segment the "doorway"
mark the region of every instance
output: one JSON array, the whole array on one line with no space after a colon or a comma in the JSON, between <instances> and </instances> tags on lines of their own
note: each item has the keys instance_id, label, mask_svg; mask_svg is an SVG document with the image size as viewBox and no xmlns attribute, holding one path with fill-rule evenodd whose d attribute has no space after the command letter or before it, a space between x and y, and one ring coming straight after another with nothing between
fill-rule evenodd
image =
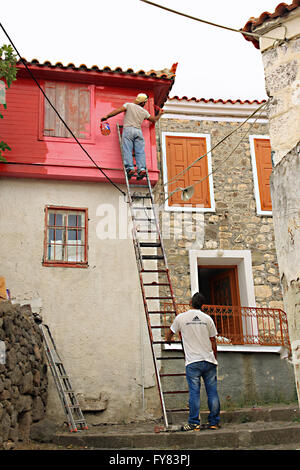
<instances>
[{"instance_id":1,"label":"doorway","mask_svg":"<svg viewBox=\"0 0 300 470\"><path fill-rule=\"evenodd\" d=\"M240 300L238 276L238 267L233 265L229 266L204 266L198 265L198 272L199 291L202 292L206 300L206 306L203 310L212 317L216 325L218 335L227 338L233 344L241 343L242 339L242 322L240 308L241 305Z\"/></svg>"}]
</instances>

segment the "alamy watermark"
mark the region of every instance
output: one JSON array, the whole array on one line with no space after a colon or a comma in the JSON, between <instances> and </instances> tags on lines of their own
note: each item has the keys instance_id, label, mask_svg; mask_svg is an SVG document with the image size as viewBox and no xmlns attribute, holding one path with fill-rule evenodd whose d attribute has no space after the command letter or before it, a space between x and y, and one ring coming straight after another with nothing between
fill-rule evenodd
<instances>
[{"instance_id":1,"label":"alamy watermark","mask_svg":"<svg viewBox=\"0 0 300 470\"><path fill-rule=\"evenodd\" d=\"M0 364L5 364L6 360L6 348L5 343L4 341L0 341Z\"/></svg>"},{"instance_id":2,"label":"alamy watermark","mask_svg":"<svg viewBox=\"0 0 300 470\"><path fill-rule=\"evenodd\" d=\"M164 207L155 204L154 209L156 215L156 219L150 204L143 205L143 201L141 198L141 202L135 202L135 207L133 210L135 221L135 227L140 238L152 240L156 238L157 234L156 222L157 223L163 239L176 240L183 239L191 241L195 241L199 244L203 243L204 239L204 213L198 210L204 207L200 205L193 207L191 211L187 211L179 206L173 206L174 211L165 211ZM115 205L107 203L101 204L97 207L96 214L97 219L96 234L98 239L122 240L132 238L133 223L129 205L125 203L123 198L120 196L118 205Z\"/></svg>"}]
</instances>

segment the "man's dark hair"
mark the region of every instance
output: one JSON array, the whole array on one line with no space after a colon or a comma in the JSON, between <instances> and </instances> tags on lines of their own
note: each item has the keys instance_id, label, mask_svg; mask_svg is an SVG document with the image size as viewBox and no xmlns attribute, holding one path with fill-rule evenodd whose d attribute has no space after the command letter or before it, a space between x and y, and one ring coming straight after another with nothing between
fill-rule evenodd
<instances>
[{"instance_id":1,"label":"man's dark hair","mask_svg":"<svg viewBox=\"0 0 300 470\"><path fill-rule=\"evenodd\" d=\"M198 292L194 294L191 300L192 300L192 307L196 309L201 309L203 304L205 303L205 299L203 294L199 292Z\"/></svg>"}]
</instances>

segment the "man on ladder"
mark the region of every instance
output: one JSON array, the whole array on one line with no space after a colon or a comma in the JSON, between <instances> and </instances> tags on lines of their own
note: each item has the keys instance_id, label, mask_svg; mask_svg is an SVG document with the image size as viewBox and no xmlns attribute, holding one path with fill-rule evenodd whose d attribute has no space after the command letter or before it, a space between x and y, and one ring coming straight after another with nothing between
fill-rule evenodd
<instances>
[{"instance_id":1,"label":"man on ladder","mask_svg":"<svg viewBox=\"0 0 300 470\"><path fill-rule=\"evenodd\" d=\"M125 111L122 138L122 142L124 162L128 178L129 180L135 173L133 161L133 152L134 150L137 168L137 179L140 180L145 177L146 173L145 143L141 127L142 123L146 119L154 124L157 122L163 113L163 109L159 109L157 116L152 116L144 107L148 99L147 95L143 93L139 93L133 103L126 103L121 107L114 110L100 119L104 121Z\"/></svg>"}]
</instances>

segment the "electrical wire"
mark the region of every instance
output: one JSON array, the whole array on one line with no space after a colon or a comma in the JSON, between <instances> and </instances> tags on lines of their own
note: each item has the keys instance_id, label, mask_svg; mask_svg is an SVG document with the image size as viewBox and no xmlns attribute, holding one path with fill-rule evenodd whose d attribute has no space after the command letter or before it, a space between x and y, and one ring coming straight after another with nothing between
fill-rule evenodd
<instances>
[{"instance_id":1,"label":"electrical wire","mask_svg":"<svg viewBox=\"0 0 300 470\"><path fill-rule=\"evenodd\" d=\"M248 130L244 133L242 137L239 141L238 143L229 154L216 168L203 178L192 185L187 187L191 188L201 183L210 176L218 171L221 167L232 155L241 143L249 133L253 127L255 125L261 114L260 112L260 115L256 117L256 118L250 126ZM187 188L184 188L178 187L168 195L164 202L165 202L175 193L179 191L182 191ZM265 105L267 104L266 102Z\"/></svg>"},{"instance_id":2,"label":"electrical wire","mask_svg":"<svg viewBox=\"0 0 300 470\"><path fill-rule=\"evenodd\" d=\"M178 180L180 176L184 174L198 162L203 158L206 156L216 148L228 138L233 134L236 132L243 126L259 111L268 104L268 101L267 101L261 105L250 115L239 125L222 139L214 146L208 151L207 152L196 159L187 167L175 176L163 184L163 186L165 186Z\"/></svg>"},{"instance_id":3,"label":"electrical wire","mask_svg":"<svg viewBox=\"0 0 300 470\"><path fill-rule=\"evenodd\" d=\"M220 28L234 32L237 32L243 35L245 35L257 38L263 37L269 39L276 41L278 41L278 38L275 38L255 33L245 32L247 31L240 30L222 25L205 20L192 16L164 6L147 0L139 0L144 3L148 4L172 13L188 18L199 22Z\"/></svg>"},{"instance_id":4,"label":"electrical wire","mask_svg":"<svg viewBox=\"0 0 300 470\"><path fill-rule=\"evenodd\" d=\"M58 117L70 133L80 147L92 162L95 166L113 186L125 196L127 194L113 182L109 177L102 169L94 160L89 154L79 141L73 132L62 117L49 99L40 85L36 79L34 75L21 55L8 34L2 24L0 22L0 26L6 36L22 62L29 74L40 90L47 101Z\"/></svg>"}]
</instances>

